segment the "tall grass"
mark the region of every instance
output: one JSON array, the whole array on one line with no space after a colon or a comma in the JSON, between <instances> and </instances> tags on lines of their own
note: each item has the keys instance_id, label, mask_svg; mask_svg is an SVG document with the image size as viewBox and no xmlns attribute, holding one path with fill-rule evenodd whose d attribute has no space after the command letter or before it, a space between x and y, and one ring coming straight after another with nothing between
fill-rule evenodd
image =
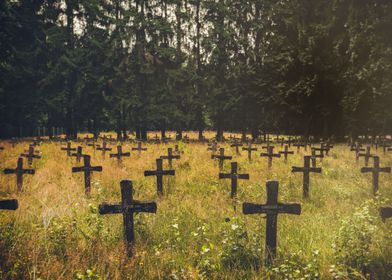
<instances>
[{"instance_id":1,"label":"tall grass","mask_svg":"<svg viewBox=\"0 0 392 280\"><path fill-rule=\"evenodd\" d=\"M267 168L267 158L259 158L260 148L250 164L244 151L239 157L228 144L221 144L238 164L240 173L250 173L250 180L240 180L236 202L230 199L230 180L218 180L218 162L212 159L205 143L180 144L183 150L180 160L174 161L175 178L164 178L164 197L156 198L155 177L143 177L143 171L155 169L155 160L175 144L146 144L148 151L141 154L134 152L119 165L116 159L102 158L100 152L84 145L84 152L92 156L92 166L103 165L103 173L93 173L91 198L85 198L83 175L79 173L71 174L71 167L76 165L75 158L68 158L59 143L44 143L38 148L42 153L42 159L34 160L35 176L25 175L24 192L16 193L15 176L0 175L0 198L18 198L20 207L14 212L0 211L0 274L2 279L95 279L187 279L297 279L332 279L392 279L392 221L381 223L376 208L392 196L392 174L381 175L379 197L372 196L371 176L359 173L363 158L357 165L354 155L346 145L337 145L320 164L323 174L311 174L310 199L302 199L302 175L291 173L291 166L302 166L304 151L296 153L285 163L282 159L274 159L272 169ZM263 265L265 230L265 220L262 215L244 216L241 211L241 203L245 201L265 203L266 197L265 184L266 180L279 180L279 201L301 203L303 212L300 216L281 214L278 218L278 256L275 266L267 269ZM100 216L96 207L103 202L117 202L121 199L119 182L124 179L133 180L134 198L140 200L155 200L158 205L157 214L135 214L136 241L134 258L127 260L124 247L121 215ZM0 152L0 168L15 167L18 155L29 145L26 141L14 147L4 142L5 150ZM360 255L361 262L345 262L353 248L366 249L366 254ZM392 155L383 155L380 148L381 166L392 166ZM134 144L123 144L123 152L129 151ZM230 171L230 162L226 161L225 171ZM188 132L189 137L196 138L196 133ZM363 236L357 234L360 229L366 231ZM275 151L281 148L277 144Z\"/></svg>"}]
</instances>

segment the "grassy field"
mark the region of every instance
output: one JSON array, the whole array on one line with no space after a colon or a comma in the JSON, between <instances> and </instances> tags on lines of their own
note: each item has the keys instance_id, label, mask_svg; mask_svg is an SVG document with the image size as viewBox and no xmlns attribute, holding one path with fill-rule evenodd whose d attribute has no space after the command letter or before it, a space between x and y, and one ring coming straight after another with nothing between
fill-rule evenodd
<instances>
[{"instance_id":1,"label":"grassy field","mask_svg":"<svg viewBox=\"0 0 392 280\"><path fill-rule=\"evenodd\" d=\"M240 173L250 173L250 180L240 180L237 201L230 200L230 180L218 180L218 162L212 159L205 143L178 144L183 152L180 160L174 161L175 177L164 179L164 197L156 198L156 177L144 177L143 171L155 169L155 158L167 153L167 147L174 147L174 143L164 144L146 144L148 151L141 154L134 152L119 166L116 159L102 158L101 153L84 145L84 152L92 156L92 165L103 165L103 171L92 176L92 196L85 198L83 174L71 174L71 167L76 165L75 158L68 158L65 152L60 150L60 143L44 143L38 148L42 153L42 159L34 161L35 175L25 175L24 192L16 193L15 176L0 174L0 198L16 198L20 201L18 211L0 211L0 278L7 279L299 279L392 279L392 220L382 222L378 215L378 206L387 204L392 195L392 174L381 174L380 179L380 192L376 198L372 195L371 174L360 174L360 169L364 164L362 157L357 165L354 153L344 144L336 145L330 153L319 165L322 169L322 174L311 174L310 199L302 199L302 175L291 173L291 166L302 166L304 151L289 157L288 163L284 163L283 158L274 159L272 169L267 169L267 158L259 158L260 146L249 164L245 150L238 156L229 144L220 144L239 166ZM279 180L279 201L302 203L301 216L281 214L278 218L278 256L274 267L265 268L263 264L265 233L265 220L262 215L243 215L241 205L243 201L266 203L266 180ZM142 213L135 216L136 242L134 258L128 260L124 251L122 215L99 215L97 208L101 202L120 202L120 181L125 179L133 180L134 200L156 200L158 207L157 214ZM15 168L18 155L29 146L27 141L13 147L4 141L5 150L0 151L0 168ZM385 156L381 149L372 152L379 154L381 166L392 166L392 153ZM127 143L122 146L125 153L136 145ZM230 162L225 161L225 171L230 171ZM193 139L197 134L187 133Z\"/></svg>"}]
</instances>

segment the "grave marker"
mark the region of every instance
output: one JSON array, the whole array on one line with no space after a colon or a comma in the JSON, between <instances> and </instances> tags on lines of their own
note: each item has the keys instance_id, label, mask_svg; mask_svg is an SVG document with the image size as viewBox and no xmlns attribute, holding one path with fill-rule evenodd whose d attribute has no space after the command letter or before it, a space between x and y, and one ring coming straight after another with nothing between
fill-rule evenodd
<instances>
[{"instance_id":1,"label":"grave marker","mask_svg":"<svg viewBox=\"0 0 392 280\"><path fill-rule=\"evenodd\" d=\"M253 143L249 143L248 146L249 147L243 147L242 150L244 150L248 152L248 160L251 161L252 150L253 151L257 151L257 149L255 146L253 149L252 144Z\"/></svg>"},{"instance_id":2,"label":"grave marker","mask_svg":"<svg viewBox=\"0 0 392 280\"><path fill-rule=\"evenodd\" d=\"M391 173L391 167L384 167L382 168L380 167L379 158L378 156L373 156L373 167L362 167L361 169L361 173L367 173L371 172L372 174L372 178L373 192L375 195L378 190L379 186L379 173L382 172L387 173Z\"/></svg>"},{"instance_id":3,"label":"grave marker","mask_svg":"<svg viewBox=\"0 0 392 280\"><path fill-rule=\"evenodd\" d=\"M133 147L132 150L132 151L137 150L139 154L140 155L142 151L147 151L147 148L143 148L141 145L143 144L139 141L137 145L137 148Z\"/></svg>"},{"instance_id":4,"label":"grave marker","mask_svg":"<svg viewBox=\"0 0 392 280\"><path fill-rule=\"evenodd\" d=\"M160 156L160 159L166 159L168 160L169 168L169 169L173 169L172 167L172 163L173 159L180 159L180 155L173 155L173 153L172 148L168 148L168 155L166 156Z\"/></svg>"},{"instance_id":5,"label":"grave marker","mask_svg":"<svg viewBox=\"0 0 392 280\"><path fill-rule=\"evenodd\" d=\"M321 173L322 169L320 168L310 167L310 156L304 156L304 166L302 167L297 167L293 166L292 168L292 172L295 173L299 172L303 173L303 197L305 198L309 197L310 174L311 172L316 173Z\"/></svg>"},{"instance_id":6,"label":"grave marker","mask_svg":"<svg viewBox=\"0 0 392 280\"><path fill-rule=\"evenodd\" d=\"M270 146L267 153L261 153L260 156L263 157L268 157L268 168L271 168L272 166L272 160L274 157L279 158L281 157L281 153L275 154L273 152L274 147L272 146Z\"/></svg>"},{"instance_id":7,"label":"grave marker","mask_svg":"<svg viewBox=\"0 0 392 280\"><path fill-rule=\"evenodd\" d=\"M228 156L224 155L225 148L224 150L224 148L220 148L219 150L219 154L217 155L212 155L211 158L214 159L218 159L219 161L219 170L221 171L223 170L224 160L231 160L232 158L232 156Z\"/></svg>"},{"instance_id":8,"label":"grave marker","mask_svg":"<svg viewBox=\"0 0 392 280\"><path fill-rule=\"evenodd\" d=\"M266 266L272 265L276 256L277 238L277 218L278 214L282 213L300 215L301 213L301 205L296 203L294 204L285 204L278 202L278 189L279 185L278 181L268 181L266 185L267 191L267 200L266 204L259 204L244 202L243 205L243 212L245 215L250 214L266 214L267 218L266 225L266 232L265 255Z\"/></svg>"},{"instance_id":9,"label":"grave marker","mask_svg":"<svg viewBox=\"0 0 392 280\"><path fill-rule=\"evenodd\" d=\"M133 190L132 181L126 180L120 181L121 191L121 202L117 204L111 204L103 203L99 205L99 212L101 215L110 214L123 214L124 233L124 237L126 244L128 257L132 257L133 245L135 241L134 224L134 219L133 217L134 213L139 213L143 212L148 213L156 213L157 209L157 204L154 202L141 202L133 199Z\"/></svg>"},{"instance_id":10,"label":"grave marker","mask_svg":"<svg viewBox=\"0 0 392 280\"><path fill-rule=\"evenodd\" d=\"M104 140L102 146L98 147L97 146L97 150L103 151L102 152L102 156L105 157L106 153L106 151L110 151L113 149L108 147L107 146L107 142L105 141Z\"/></svg>"},{"instance_id":11,"label":"grave marker","mask_svg":"<svg viewBox=\"0 0 392 280\"><path fill-rule=\"evenodd\" d=\"M385 220L392 217L392 207L381 207L380 210L380 215L383 221L384 223L385 221Z\"/></svg>"},{"instance_id":12,"label":"grave marker","mask_svg":"<svg viewBox=\"0 0 392 280\"><path fill-rule=\"evenodd\" d=\"M94 172L102 172L102 166L91 166L91 159L89 155L85 155L83 156L84 162L84 166L78 167L72 167L72 173L83 172L84 172L85 192L86 196L90 197L91 189L91 174Z\"/></svg>"},{"instance_id":13,"label":"grave marker","mask_svg":"<svg viewBox=\"0 0 392 280\"><path fill-rule=\"evenodd\" d=\"M175 171L173 170L163 170L162 159L156 159L156 166L157 166L156 170L150 170L144 171L144 176L156 176L157 182L157 192L158 196L162 196L163 194L163 176L173 176L175 175Z\"/></svg>"},{"instance_id":14,"label":"grave marker","mask_svg":"<svg viewBox=\"0 0 392 280\"><path fill-rule=\"evenodd\" d=\"M79 163L80 163L80 159L84 156L82 153L82 146L78 146L77 148L77 152L72 154L71 156L76 157L76 162Z\"/></svg>"},{"instance_id":15,"label":"grave marker","mask_svg":"<svg viewBox=\"0 0 392 280\"><path fill-rule=\"evenodd\" d=\"M370 151L371 147L369 146L367 146L366 149L366 153L360 153L359 152L358 157L364 157L365 161L365 165L367 168L369 161L369 159L374 156L371 153L370 155Z\"/></svg>"},{"instance_id":16,"label":"grave marker","mask_svg":"<svg viewBox=\"0 0 392 280\"><path fill-rule=\"evenodd\" d=\"M288 145L285 145L285 147L283 151L279 151L279 153L284 155L284 161L287 162L288 155L290 154L294 154L294 153L293 151L289 151L288 148L289 148Z\"/></svg>"},{"instance_id":17,"label":"grave marker","mask_svg":"<svg viewBox=\"0 0 392 280\"><path fill-rule=\"evenodd\" d=\"M311 153L311 159L312 167L316 167L317 165L317 158L321 158L320 159L321 162L324 156L323 153L323 150L320 150L320 154L316 154L316 149L314 148L312 148Z\"/></svg>"},{"instance_id":18,"label":"grave marker","mask_svg":"<svg viewBox=\"0 0 392 280\"><path fill-rule=\"evenodd\" d=\"M130 157L130 152L124 152L122 151L122 147L123 146L119 145L117 147L117 153L111 154L110 153L110 158L116 157L118 161L118 163L121 163L121 158L124 157Z\"/></svg>"},{"instance_id":19,"label":"grave marker","mask_svg":"<svg viewBox=\"0 0 392 280\"><path fill-rule=\"evenodd\" d=\"M27 158L28 164L30 166L31 166L34 158L39 159L41 158L41 156L35 153L34 148L34 146L32 145L30 145L27 153L22 153L20 156Z\"/></svg>"},{"instance_id":20,"label":"grave marker","mask_svg":"<svg viewBox=\"0 0 392 280\"><path fill-rule=\"evenodd\" d=\"M18 191L21 191L23 187L23 176L24 174L28 174L32 175L35 174L35 170L33 169L23 169L23 158L19 157L21 158L18 158L17 165L16 169L4 169L4 174L16 174L17 188Z\"/></svg>"},{"instance_id":21,"label":"grave marker","mask_svg":"<svg viewBox=\"0 0 392 280\"><path fill-rule=\"evenodd\" d=\"M219 179L231 179L231 198L233 198L236 196L238 183L238 179L242 179L247 180L249 179L249 174L238 174L238 166L237 162L231 162L231 173L226 173L228 174L223 173L219 173Z\"/></svg>"},{"instance_id":22,"label":"grave marker","mask_svg":"<svg viewBox=\"0 0 392 280\"><path fill-rule=\"evenodd\" d=\"M67 142L67 147L62 147L61 150L63 150L67 152L67 156L71 156L71 152L74 151L76 151L76 148L72 148L71 146L71 142Z\"/></svg>"}]
</instances>

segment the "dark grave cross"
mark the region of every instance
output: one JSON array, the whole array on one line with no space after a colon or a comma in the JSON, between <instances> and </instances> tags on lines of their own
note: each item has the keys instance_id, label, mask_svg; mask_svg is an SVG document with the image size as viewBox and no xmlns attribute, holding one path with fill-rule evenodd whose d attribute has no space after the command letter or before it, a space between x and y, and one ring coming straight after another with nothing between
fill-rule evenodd
<instances>
[{"instance_id":1,"label":"dark grave cross","mask_svg":"<svg viewBox=\"0 0 392 280\"><path fill-rule=\"evenodd\" d=\"M0 200L0 210L14 210L18 209L18 200L14 199L7 199L5 200Z\"/></svg>"},{"instance_id":2,"label":"dark grave cross","mask_svg":"<svg viewBox=\"0 0 392 280\"><path fill-rule=\"evenodd\" d=\"M77 148L77 152L72 154L71 156L77 157L76 158L76 162L79 163L80 163L80 159L84 156L82 153L82 146L78 146Z\"/></svg>"},{"instance_id":3,"label":"dark grave cross","mask_svg":"<svg viewBox=\"0 0 392 280\"><path fill-rule=\"evenodd\" d=\"M175 175L175 171L173 170L163 170L163 168L162 159L156 159L156 166L157 166L156 170L150 170L144 171L144 176L156 176L157 180L157 192L158 196L162 196L163 194L163 176L168 176L166 175L173 176Z\"/></svg>"},{"instance_id":4,"label":"dark grave cross","mask_svg":"<svg viewBox=\"0 0 392 280\"><path fill-rule=\"evenodd\" d=\"M321 143L321 147L320 148L324 149L326 155L328 155L329 151L333 148L333 145L328 142L324 142L326 143Z\"/></svg>"},{"instance_id":5,"label":"dark grave cross","mask_svg":"<svg viewBox=\"0 0 392 280\"><path fill-rule=\"evenodd\" d=\"M119 145L117 147L117 153L111 154L110 153L110 158L116 157L118 161L118 163L121 163L121 158L124 157L130 157L130 152L124 152L122 151L122 147L123 146Z\"/></svg>"},{"instance_id":6,"label":"dark grave cross","mask_svg":"<svg viewBox=\"0 0 392 280\"><path fill-rule=\"evenodd\" d=\"M238 141L233 141L235 142L230 145L231 147L235 147L236 153L238 155L240 154L239 147L241 147L244 145Z\"/></svg>"},{"instance_id":7,"label":"dark grave cross","mask_svg":"<svg viewBox=\"0 0 392 280\"><path fill-rule=\"evenodd\" d=\"M133 199L133 190L132 181L126 180L120 181L121 191L121 202L117 204L111 204L103 203L99 205L99 212L101 215L110 214L123 214L124 237L126 244L128 258L132 256L133 246L135 240L134 225L134 213L138 213L142 212L149 213L156 213L157 209L157 204L154 202L141 202Z\"/></svg>"},{"instance_id":8,"label":"dark grave cross","mask_svg":"<svg viewBox=\"0 0 392 280\"><path fill-rule=\"evenodd\" d=\"M355 151L356 161L357 162L358 162L360 153L361 151L365 151L365 149L363 148L361 148L361 144L357 143L359 144L354 145L354 147L351 147L350 151Z\"/></svg>"},{"instance_id":9,"label":"dark grave cross","mask_svg":"<svg viewBox=\"0 0 392 280\"><path fill-rule=\"evenodd\" d=\"M270 147L274 148L273 144L272 146L270 142L265 143L268 145L266 145L261 147L262 149L266 149L267 151L268 153L268 151L270 148Z\"/></svg>"},{"instance_id":10,"label":"dark grave cross","mask_svg":"<svg viewBox=\"0 0 392 280\"><path fill-rule=\"evenodd\" d=\"M305 152L307 149L307 145L303 143L294 143L293 146L297 148L297 153L301 152L300 151L300 148L303 147L304 147Z\"/></svg>"},{"instance_id":11,"label":"dark grave cross","mask_svg":"<svg viewBox=\"0 0 392 280\"><path fill-rule=\"evenodd\" d=\"M85 193L89 198L91 191L91 174L94 172L102 172L102 166L91 166L91 159L89 155L85 155L83 156L84 162L84 166L78 167L72 167L72 173L83 172L84 172L85 189Z\"/></svg>"},{"instance_id":12,"label":"dark grave cross","mask_svg":"<svg viewBox=\"0 0 392 280\"><path fill-rule=\"evenodd\" d=\"M289 139L284 142L287 143L289 147L290 148L293 142L293 141L292 137L288 137L288 138Z\"/></svg>"},{"instance_id":13,"label":"dark grave cross","mask_svg":"<svg viewBox=\"0 0 392 280\"><path fill-rule=\"evenodd\" d=\"M28 162L28 165L31 166L33 162L33 160L34 158L39 159L41 158L41 156L35 153L34 148L34 146L32 145L30 145L27 153L22 153L20 156L27 158Z\"/></svg>"},{"instance_id":14,"label":"dark grave cross","mask_svg":"<svg viewBox=\"0 0 392 280\"><path fill-rule=\"evenodd\" d=\"M174 155L173 152L172 148L168 148L168 155L164 156L160 156L160 159L167 159L168 161L170 171L172 168L173 170L172 166L172 163L173 159L180 159L180 155Z\"/></svg>"},{"instance_id":15,"label":"dark grave cross","mask_svg":"<svg viewBox=\"0 0 392 280\"><path fill-rule=\"evenodd\" d=\"M225 148L224 150L224 148L220 148L219 150L219 154L217 155L212 155L211 158L214 159L218 159L219 161L219 171L222 171L223 169L224 164L224 160L231 160L232 158L232 156L228 156L224 155Z\"/></svg>"},{"instance_id":16,"label":"dark grave cross","mask_svg":"<svg viewBox=\"0 0 392 280\"><path fill-rule=\"evenodd\" d=\"M391 167L380 167L379 157L377 156L373 156L373 167L362 167L361 169L361 173L367 173L371 172L372 173L372 177L373 193L376 194L378 190L379 186L379 173L382 172L387 173L391 173Z\"/></svg>"},{"instance_id":17,"label":"dark grave cross","mask_svg":"<svg viewBox=\"0 0 392 280\"><path fill-rule=\"evenodd\" d=\"M71 142L67 142L67 147L62 147L61 150L63 150L67 152L67 156L71 156L71 152L74 151L76 151L76 148L72 148L71 146Z\"/></svg>"},{"instance_id":18,"label":"dark grave cross","mask_svg":"<svg viewBox=\"0 0 392 280\"><path fill-rule=\"evenodd\" d=\"M175 148L174 153L178 155L182 154L183 152L179 150L179 145L175 145Z\"/></svg>"},{"instance_id":19,"label":"dark grave cross","mask_svg":"<svg viewBox=\"0 0 392 280\"><path fill-rule=\"evenodd\" d=\"M231 162L231 173L226 173L228 174L223 173L219 173L219 179L231 179L231 198L233 198L236 196L238 183L238 179L242 179L247 180L249 179L249 174L238 174L238 166L237 162Z\"/></svg>"},{"instance_id":20,"label":"dark grave cross","mask_svg":"<svg viewBox=\"0 0 392 280\"><path fill-rule=\"evenodd\" d=\"M252 150L253 151L257 151L257 148L256 147L252 147L252 144L250 143L249 142L248 147L243 147L242 150L244 150L248 152L248 160L251 161Z\"/></svg>"},{"instance_id":21,"label":"dark grave cross","mask_svg":"<svg viewBox=\"0 0 392 280\"><path fill-rule=\"evenodd\" d=\"M272 166L272 160L274 157L279 158L281 157L281 153L275 154L273 152L274 147L272 146L270 146L267 153L261 153L260 156L263 157L268 157L268 168L271 168Z\"/></svg>"},{"instance_id":22,"label":"dark grave cross","mask_svg":"<svg viewBox=\"0 0 392 280\"><path fill-rule=\"evenodd\" d=\"M133 147L132 150L134 150L132 151L137 150L140 155L142 151L147 151L147 148L143 148L141 145L143 144L139 141L137 145L137 148Z\"/></svg>"},{"instance_id":23,"label":"dark grave cross","mask_svg":"<svg viewBox=\"0 0 392 280\"><path fill-rule=\"evenodd\" d=\"M4 174L16 174L17 188L18 191L21 191L23 187L23 176L24 174L28 174L32 175L35 174L35 170L33 169L23 169L23 158L19 157L17 162L17 166L16 169L4 169Z\"/></svg>"},{"instance_id":24,"label":"dark grave cross","mask_svg":"<svg viewBox=\"0 0 392 280\"><path fill-rule=\"evenodd\" d=\"M392 150L390 149L390 145L384 141L384 142L379 145L383 148L383 154L385 155L387 151L388 151Z\"/></svg>"},{"instance_id":25,"label":"dark grave cross","mask_svg":"<svg viewBox=\"0 0 392 280\"><path fill-rule=\"evenodd\" d=\"M380 215L383 221L384 223L385 221L385 220L392 217L392 207L381 207L380 210Z\"/></svg>"},{"instance_id":26,"label":"dark grave cross","mask_svg":"<svg viewBox=\"0 0 392 280\"><path fill-rule=\"evenodd\" d=\"M304 156L304 166L302 167L297 167L293 166L292 168L292 172L294 173L301 172L303 173L303 197L307 198L308 196L309 198L309 190L310 178L310 174L311 172L316 173L321 173L322 169L320 168L314 167L310 167L310 161L311 157L309 156Z\"/></svg>"},{"instance_id":27,"label":"dark grave cross","mask_svg":"<svg viewBox=\"0 0 392 280\"><path fill-rule=\"evenodd\" d=\"M359 152L358 157L364 157L365 161L365 165L367 168L369 161L369 160L372 156L373 158L373 156L370 152L371 147L369 146L367 146L366 149L366 153L360 153Z\"/></svg>"},{"instance_id":28,"label":"dark grave cross","mask_svg":"<svg viewBox=\"0 0 392 280\"><path fill-rule=\"evenodd\" d=\"M96 149L102 151L102 156L105 157L106 151L110 151L113 149L108 147L107 146L107 142L105 141L104 140L102 146L101 146Z\"/></svg>"},{"instance_id":29,"label":"dark grave cross","mask_svg":"<svg viewBox=\"0 0 392 280\"><path fill-rule=\"evenodd\" d=\"M266 204L259 204L244 202L243 205L243 212L245 215L250 214L266 214L267 218L266 223L266 231L265 254L265 261L267 266L272 265L276 256L277 238L277 218L278 214L283 213L289 214L300 215L301 213L301 205L296 203L290 204L286 204L278 202L278 189L279 185L278 181L268 181L266 185L267 191L267 200Z\"/></svg>"},{"instance_id":30,"label":"dark grave cross","mask_svg":"<svg viewBox=\"0 0 392 280\"><path fill-rule=\"evenodd\" d=\"M321 162L324 156L323 153L323 149L322 151L321 149L319 154L316 154L316 148L312 148L311 153L311 159L312 167L317 167L317 158L321 158L320 159Z\"/></svg>"},{"instance_id":31,"label":"dark grave cross","mask_svg":"<svg viewBox=\"0 0 392 280\"><path fill-rule=\"evenodd\" d=\"M327 148L322 145L321 144L320 148L314 147L311 148L312 152L312 157L314 152L314 155L317 150L319 152L319 156L315 156L321 158L325 157L324 156L324 151L327 156L328 152L328 148Z\"/></svg>"},{"instance_id":32,"label":"dark grave cross","mask_svg":"<svg viewBox=\"0 0 392 280\"><path fill-rule=\"evenodd\" d=\"M286 163L287 161L288 155L290 154L294 154L294 153L293 151L289 151L288 148L289 148L288 145L285 145L285 147L283 151L279 151L279 153L284 155L284 159Z\"/></svg>"},{"instance_id":33,"label":"dark grave cross","mask_svg":"<svg viewBox=\"0 0 392 280\"><path fill-rule=\"evenodd\" d=\"M0 150L4 150L4 147L0 146Z\"/></svg>"}]
</instances>

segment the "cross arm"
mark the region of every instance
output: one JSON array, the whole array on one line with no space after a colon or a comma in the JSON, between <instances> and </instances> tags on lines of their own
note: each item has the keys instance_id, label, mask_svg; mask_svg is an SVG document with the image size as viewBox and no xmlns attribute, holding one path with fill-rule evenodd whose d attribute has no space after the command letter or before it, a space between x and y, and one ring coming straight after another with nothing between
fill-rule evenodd
<instances>
[{"instance_id":1,"label":"cross arm","mask_svg":"<svg viewBox=\"0 0 392 280\"><path fill-rule=\"evenodd\" d=\"M35 174L35 170L33 169L24 169L23 172L25 174Z\"/></svg>"},{"instance_id":2,"label":"cross arm","mask_svg":"<svg viewBox=\"0 0 392 280\"><path fill-rule=\"evenodd\" d=\"M249 174L238 174L238 179L244 179L248 180L250 178Z\"/></svg>"},{"instance_id":3,"label":"cross arm","mask_svg":"<svg viewBox=\"0 0 392 280\"><path fill-rule=\"evenodd\" d=\"M101 172L103 170L102 167L103 166L94 166L93 168L92 166L90 170L92 171Z\"/></svg>"},{"instance_id":4,"label":"cross arm","mask_svg":"<svg viewBox=\"0 0 392 280\"><path fill-rule=\"evenodd\" d=\"M6 168L8 169L4 169L3 173L4 171L4 174L12 174L16 173L16 170L14 169L10 169Z\"/></svg>"},{"instance_id":5,"label":"cross arm","mask_svg":"<svg viewBox=\"0 0 392 280\"><path fill-rule=\"evenodd\" d=\"M78 172L83 172L84 171L84 167L72 167L72 171L73 173Z\"/></svg>"},{"instance_id":6,"label":"cross arm","mask_svg":"<svg viewBox=\"0 0 392 280\"><path fill-rule=\"evenodd\" d=\"M169 175L174 176L175 174L175 170L163 170L161 174L164 175Z\"/></svg>"},{"instance_id":7,"label":"cross arm","mask_svg":"<svg viewBox=\"0 0 392 280\"><path fill-rule=\"evenodd\" d=\"M0 209L10 210L14 210L18 209L18 200L14 199L8 199L6 200L1 200L0 203Z\"/></svg>"},{"instance_id":8,"label":"cross arm","mask_svg":"<svg viewBox=\"0 0 392 280\"><path fill-rule=\"evenodd\" d=\"M144 171L144 176L153 176L157 175L157 171L155 170L146 170L148 171Z\"/></svg>"},{"instance_id":9,"label":"cross arm","mask_svg":"<svg viewBox=\"0 0 392 280\"><path fill-rule=\"evenodd\" d=\"M301 214L301 205L296 203L290 204L282 204L278 203L277 205L265 205L245 202L244 204L243 202L243 213L246 214L259 214L257 213L274 214L283 213L299 215Z\"/></svg>"},{"instance_id":10,"label":"cross arm","mask_svg":"<svg viewBox=\"0 0 392 280\"><path fill-rule=\"evenodd\" d=\"M297 167L293 166L292 168L292 172L294 173L299 172L303 172L306 170L302 167Z\"/></svg>"},{"instance_id":11,"label":"cross arm","mask_svg":"<svg viewBox=\"0 0 392 280\"><path fill-rule=\"evenodd\" d=\"M309 172L320 173L322 172L322 169L320 168L309 168Z\"/></svg>"},{"instance_id":12,"label":"cross arm","mask_svg":"<svg viewBox=\"0 0 392 280\"><path fill-rule=\"evenodd\" d=\"M230 179L232 176L232 174L229 174L219 173L219 179Z\"/></svg>"}]
</instances>

